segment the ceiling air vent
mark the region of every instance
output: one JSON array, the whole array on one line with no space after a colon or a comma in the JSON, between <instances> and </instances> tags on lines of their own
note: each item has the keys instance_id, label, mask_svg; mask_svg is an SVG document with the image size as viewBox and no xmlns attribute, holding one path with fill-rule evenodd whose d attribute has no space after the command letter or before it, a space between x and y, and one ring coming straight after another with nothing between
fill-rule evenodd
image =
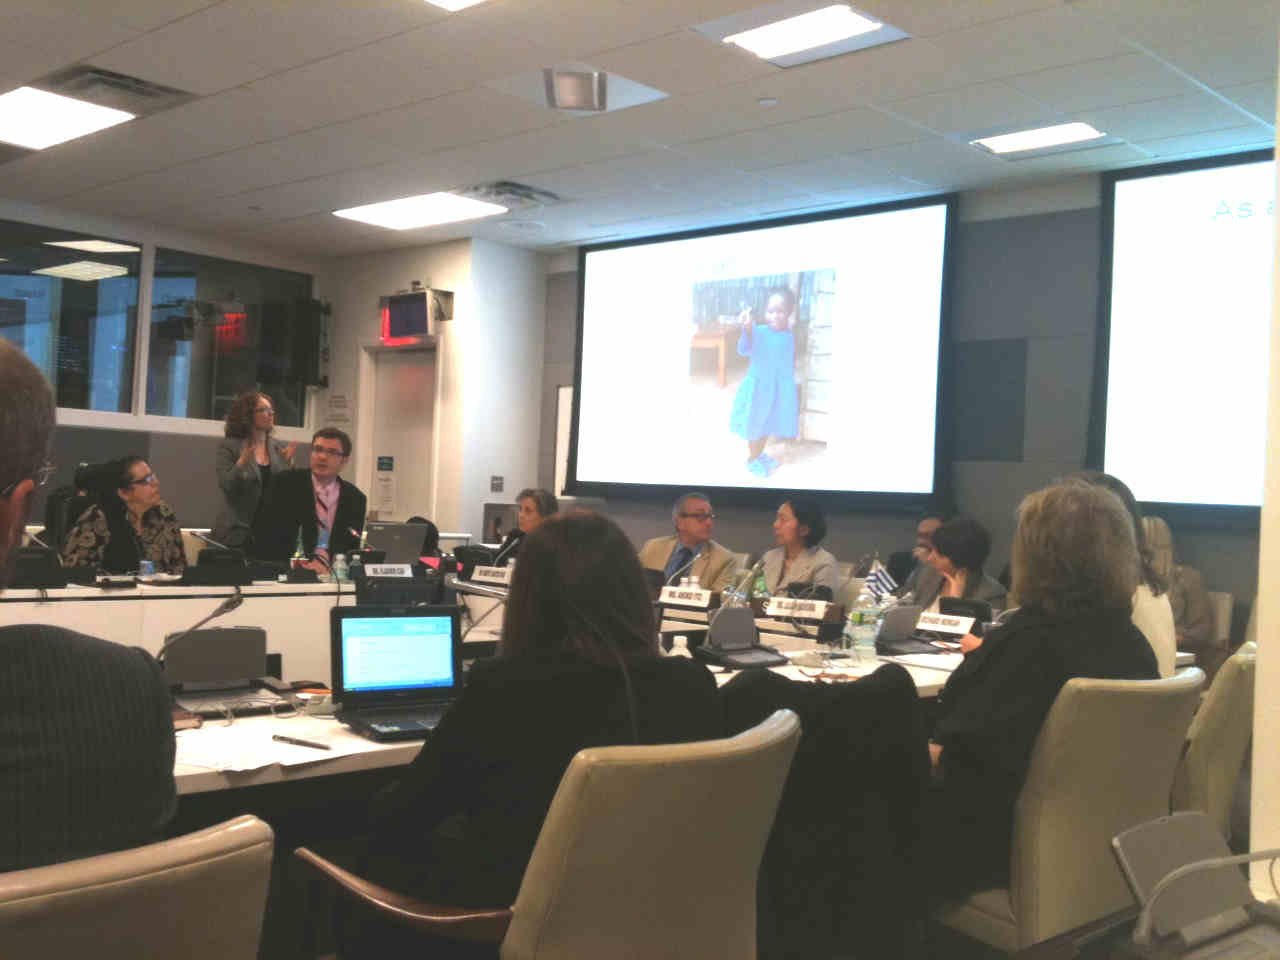
<instances>
[{"instance_id":1,"label":"ceiling air vent","mask_svg":"<svg viewBox=\"0 0 1280 960\"><path fill-rule=\"evenodd\" d=\"M79 64L54 72L30 84L40 89L143 116L172 108L197 98L195 94L86 64Z\"/></svg>"},{"instance_id":2,"label":"ceiling air vent","mask_svg":"<svg viewBox=\"0 0 1280 960\"><path fill-rule=\"evenodd\" d=\"M512 181L499 181L491 183L468 187L457 192L472 198L499 204L511 210L525 210L555 205L561 203L561 198L555 193Z\"/></svg>"}]
</instances>

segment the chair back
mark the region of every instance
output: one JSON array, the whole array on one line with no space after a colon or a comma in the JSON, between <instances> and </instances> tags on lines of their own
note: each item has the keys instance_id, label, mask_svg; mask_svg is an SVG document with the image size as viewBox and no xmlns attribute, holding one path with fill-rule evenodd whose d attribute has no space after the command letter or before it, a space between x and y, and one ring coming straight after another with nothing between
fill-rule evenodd
<instances>
[{"instance_id":1,"label":"chair back","mask_svg":"<svg viewBox=\"0 0 1280 960\"><path fill-rule=\"evenodd\" d=\"M211 535L211 530L207 528L181 528L180 533L186 566L193 567L198 563L200 552L206 548L207 544L197 538L194 534L198 533L207 536Z\"/></svg>"},{"instance_id":2,"label":"chair back","mask_svg":"<svg viewBox=\"0 0 1280 960\"><path fill-rule=\"evenodd\" d=\"M1172 796L1172 810L1198 810L1208 814L1225 839L1229 838L1232 799L1245 757L1252 731L1256 658L1256 645L1249 645L1250 650L1243 649L1226 660L1214 679L1188 731L1185 751L1175 773Z\"/></svg>"},{"instance_id":3,"label":"chair back","mask_svg":"<svg viewBox=\"0 0 1280 960\"><path fill-rule=\"evenodd\" d=\"M756 957L757 874L786 776L800 736L800 723L793 712L781 709L752 729L729 739L674 745L590 748L579 752L571 762L555 794L512 909L513 919L501 948L502 960L559 960L563 958L606 957L616 960L681 956L743 960Z\"/></svg>"},{"instance_id":4,"label":"chair back","mask_svg":"<svg viewBox=\"0 0 1280 960\"><path fill-rule=\"evenodd\" d=\"M1077 678L1068 681L1059 693L1039 733L1016 809L1013 835L1010 893L1019 949L1128 907L1134 900L1112 853L1110 839L1126 828L1168 814L1172 778L1205 677L1199 668L1188 668L1166 679L1138 681Z\"/></svg>"},{"instance_id":5,"label":"chair back","mask_svg":"<svg viewBox=\"0 0 1280 960\"><path fill-rule=\"evenodd\" d=\"M1234 598L1231 593L1209 591L1207 595L1211 612L1212 628L1211 645L1217 648L1228 649L1230 645L1230 638L1233 616Z\"/></svg>"},{"instance_id":6,"label":"chair back","mask_svg":"<svg viewBox=\"0 0 1280 960\"><path fill-rule=\"evenodd\" d=\"M184 960L253 960L257 956L272 855L272 828L254 816L242 816L205 830L133 849L0 875L0 957L90 957L94 960L136 960L140 957L180 957Z\"/></svg>"}]
</instances>

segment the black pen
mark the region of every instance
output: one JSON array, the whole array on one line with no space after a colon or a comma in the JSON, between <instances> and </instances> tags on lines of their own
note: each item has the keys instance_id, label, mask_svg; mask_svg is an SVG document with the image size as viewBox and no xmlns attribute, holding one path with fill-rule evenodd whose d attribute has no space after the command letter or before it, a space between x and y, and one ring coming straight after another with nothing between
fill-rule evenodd
<instances>
[{"instance_id":1,"label":"black pen","mask_svg":"<svg viewBox=\"0 0 1280 960\"><path fill-rule=\"evenodd\" d=\"M272 739L279 742L326 751L331 749L330 745L324 743L297 738L278 734L274 734Z\"/></svg>"}]
</instances>

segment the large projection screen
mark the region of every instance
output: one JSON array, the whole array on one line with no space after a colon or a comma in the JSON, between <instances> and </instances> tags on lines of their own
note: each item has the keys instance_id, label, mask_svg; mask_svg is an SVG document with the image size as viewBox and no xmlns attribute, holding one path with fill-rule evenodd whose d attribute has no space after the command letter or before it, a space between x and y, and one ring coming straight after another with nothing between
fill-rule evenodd
<instances>
[{"instance_id":1,"label":"large projection screen","mask_svg":"<svg viewBox=\"0 0 1280 960\"><path fill-rule=\"evenodd\" d=\"M1274 168L1268 153L1125 172L1105 179L1103 215L1111 220L1111 257L1103 263L1104 289L1100 365L1105 376L1103 468L1126 482L1140 501L1161 504L1260 506L1263 488L1274 223Z\"/></svg>"},{"instance_id":2,"label":"large projection screen","mask_svg":"<svg viewBox=\"0 0 1280 960\"><path fill-rule=\"evenodd\" d=\"M870 502L923 500L935 491L940 348L951 197L829 214L584 248L580 257L579 338L569 492L603 494L685 489L814 491L859 495Z\"/></svg>"}]
</instances>

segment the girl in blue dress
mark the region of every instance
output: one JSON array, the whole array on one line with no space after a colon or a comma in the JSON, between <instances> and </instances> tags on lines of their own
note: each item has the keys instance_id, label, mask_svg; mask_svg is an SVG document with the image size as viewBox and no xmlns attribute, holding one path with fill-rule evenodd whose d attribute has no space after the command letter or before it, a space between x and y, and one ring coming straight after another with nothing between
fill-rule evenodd
<instances>
[{"instance_id":1,"label":"girl in blue dress","mask_svg":"<svg viewBox=\"0 0 1280 960\"><path fill-rule=\"evenodd\" d=\"M736 394L732 410L730 429L748 441L747 469L756 476L766 477L778 466L778 462L763 452L769 437L792 439L798 434L798 392L794 374L795 342L792 330L795 318L796 296L788 287L775 287L768 291L764 324L757 326L750 310L744 310L740 318L742 328L737 347L739 355L751 358L749 369Z\"/></svg>"}]
</instances>

